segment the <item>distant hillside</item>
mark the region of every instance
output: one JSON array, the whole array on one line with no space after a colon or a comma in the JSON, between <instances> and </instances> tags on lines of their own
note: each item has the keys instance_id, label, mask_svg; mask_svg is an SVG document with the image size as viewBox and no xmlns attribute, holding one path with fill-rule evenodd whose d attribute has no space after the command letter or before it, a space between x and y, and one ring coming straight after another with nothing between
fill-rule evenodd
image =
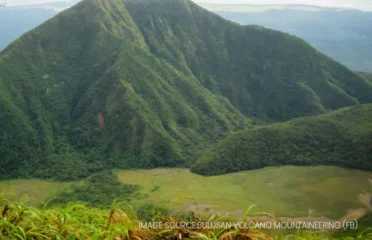
<instances>
[{"instance_id":1,"label":"distant hillside","mask_svg":"<svg viewBox=\"0 0 372 240\"><path fill-rule=\"evenodd\" d=\"M261 168L268 166L291 165L331 165L368 170L372 170L372 105L368 104L340 110L327 114L315 117L300 118L287 122L259 127L249 130L244 130L232 135L223 141L198 161L192 169L194 172L206 175L212 175Z\"/></svg>"},{"instance_id":2,"label":"distant hillside","mask_svg":"<svg viewBox=\"0 0 372 240\"><path fill-rule=\"evenodd\" d=\"M295 4L265 4L261 5L255 4L247 4L243 3L239 4L230 4L226 2L224 3L210 3L198 1L197 3L204 8L214 12L238 12L242 13L251 12L249 13L257 12L261 12L275 10L290 10L313 11L341 11L345 10L344 8L326 7L317 6L313 5Z\"/></svg>"},{"instance_id":3,"label":"distant hillside","mask_svg":"<svg viewBox=\"0 0 372 240\"><path fill-rule=\"evenodd\" d=\"M368 80L372 83L372 73L360 73L364 78Z\"/></svg>"},{"instance_id":4,"label":"distant hillside","mask_svg":"<svg viewBox=\"0 0 372 240\"><path fill-rule=\"evenodd\" d=\"M1 34L0 43L0 51L4 49L7 45L21 36L21 35L37 26L52 17L57 13L53 10L49 9L37 8L33 9L21 8L5 7L7 8L0 8L0 30Z\"/></svg>"},{"instance_id":5,"label":"distant hillside","mask_svg":"<svg viewBox=\"0 0 372 240\"><path fill-rule=\"evenodd\" d=\"M206 4L199 4L210 10L215 12L228 19L243 24L255 24L278 30L296 35L304 39L321 51L340 62L355 70L364 71L372 71L372 49L369 43L371 40L371 29L372 13L334 8L328 8L300 5L271 5L267 6L253 5L240 5ZM3 34L0 40L0 50L6 47L9 43L28 31L52 17L58 12L74 5L77 1L70 1L18 7L9 7L0 9L0 32Z\"/></svg>"},{"instance_id":6,"label":"distant hillside","mask_svg":"<svg viewBox=\"0 0 372 240\"><path fill-rule=\"evenodd\" d=\"M0 31L1 35L0 42L0 51L2 50L12 42L18 38L23 34L28 31L36 27L49 19L53 17L59 12L68 8L72 6L78 2L78 0L71 0L69 1L64 1L60 2L58 1L50 3L30 5L20 6L8 6L4 8L0 8Z\"/></svg>"},{"instance_id":7,"label":"distant hillside","mask_svg":"<svg viewBox=\"0 0 372 240\"><path fill-rule=\"evenodd\" d=\"M372 42L372 12L365 12L354 10L344 10L328 8L313 8L287 5L281 6L261 6L229 5L223 5L219 6L213 5L206 5L206 7L227 19L244 25L253 24L293 34L307 41L317 49L338 61L355 70L362 71L372 71L372 47L370 43Z\"/></svg>"},{"instance_id":8,"label":"distant hillside","mask_svg":"<svg viewBox=\"0 0 372 240\"><path fill-rule=\"evenodd\" d=\"M53 177L65 180L84 177L93 172L108 168L118 168L174 166L189 166L214 143L232 133L250 125L250 119L260 122L269 121L284 121L295 117L315 115L343 107L372 102L372 84L362 77L320 53L300 39L280 32L254 26L240 26L205 10L190 1L178 0L85 0L22 36L0 53L0 108L0 121L5 124L0 125L0 174L1 178L24 176Z\"/></svg>"}]
</instances>

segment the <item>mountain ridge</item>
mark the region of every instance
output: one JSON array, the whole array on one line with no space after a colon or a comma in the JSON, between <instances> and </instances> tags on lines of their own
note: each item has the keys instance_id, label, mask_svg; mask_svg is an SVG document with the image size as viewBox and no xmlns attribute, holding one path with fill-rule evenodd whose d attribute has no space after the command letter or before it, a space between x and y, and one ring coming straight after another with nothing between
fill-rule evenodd
<instances>
[{"instance_id":1,"label":"mountain ridge","mask_svg":"<svg viewBox=\"0 0 372 240\"><path fill-rule=\"evenodd\" d=\"M174 13L170 16L173 20L168 23L169 31L178 38L162 42L156 41L155 32L143 22L156 22L155 12L157 12L158 1L143 1L150 5L153 11L149 12L144 8L136 9L141 13L133 16L142 28L143 35L150 35L155 41L149 39L147 44L155 46L159 45L171 50L172 56L168 53L154 53L172 62L187 59L188 68L202 81L207 88L213 91L219 90L222 95L227 97L241 112L250 117L268 118L278 120L287 120L300 115L291 115L286 108L293 99L289 99L277 107L282 108L279 112L272 114L278 110L268 108L278 105L277 101L268 102L263 108L268 110L254 109L253 101L264 102L261 96L256 96L248 89L258 88L262 91L270 91L270 96L279 94L264 86L260 85L260 78L273 80L270 84L280 83L280 77L285 74L280 71L291 71L289 75L304 78L304 83L311 86L296 86L297 90L309 95L315 99L321 97L319 105L323 105L324 109L316 104L311 104L308 116L312 111L322 113L326 109L330 110L340 108L328 102L323 91L330 91L334 94L344 99L342 105L347 104L352 105L361 100L363 104L370 100L354 99L353 93L355 89L347 89L347 98L339 88L345 89L345 86L334 86L334 80L324 85L324 78L333 78L342 79L343 75L337 73L342 72L347 76L348 80L353 78L353 74L345 68L327 57L316 51L308 44L296 37L255 26L241 26L229 23L216 15L210 14L208 20L215 23L207 29L203 29L200 25L204 20L200 15L208 12L199 8L196 4L189 2L191 8L194 12L193 17L183 15L188 21L188 27L195 25L195 29L201 29L205 30L185 36L179 30L178 26L182 24L178 15ZM228 49L228 52L221 53L217 50L207 52L213 56L206 59L195 57L195 55L202 56L206 55L204 45L191 46L187 49L180 49L178 42L207 42L214 45L214 49ZM306 79L306 74L292 69L300 64L299 68L307 69L307 75L320 75L316 78L322 78L323 89L318 89L314 80ZM312 69L320 69L323 65L333 65L333 76L325 76L317 70L315 73ZM310 67L308 65L312 58L322 59L321 63ZM240 69L238 75L235 65L243 64L251 68L245 71ZM271 57L276 58L275 61L270 62L265 54L271 51L276 53ZM283 59L287 61L297 60L282 66L276 64ZM371 86L364 81L360 89L367 88L370 92ZM219 40L208 38L214 36L216 31L220 34ZM237 31L244 32L243 36L232 37ZM287 86L282 92L289 91L292 86ZM205 69L210 71L200 72L200 65ZM238 50L231 47L237 45L243 48ZM247 78L250 80L250 86L245 86ZM255 45L256 49L250 48L246 45ZM295 55L296 51L300 51L302 56ZM225 79L231 78L230 82L225 83ZM168 1L176 5L178 1ZM248 37L255 35L258 39ZM280 40L282 47L276 43ZM352 83L341 83L348 86ZM301 112L302 107L295 110ZM359 83L352 84L356 87ZM364 98L369 98L367 93ZM306 111L300 116L306 115ZM178 55L178 59L173 58ZM310 87L314 91L309 91ZM307 104L304 100L303 104Z\"/></svg>"},{"instance_id":2,"label":"mountain ridge","mask_svg":"<svg viewBox=\"0 0 372 240\"><path fill-rule=\"evenodd\" d=\"M356 71L372 71L372 61L370 57L372 53L372 49L369 44L372 37L372 28L370 27L372 22L372 16L371 12L367 12L350 10L339 11L332 9L329 11L308 11L300 9L292 9L288 8L278 9L274 9L266 11L258 12L241 11L237 8L223 7L214 10L217 14L229 20L245 25L258 25L288 33L295 35L304 39L320 51Z\"/></svg>"},{"instance_id":3,"label":"mountain ridge","mask_svg":"<svg viewBox=\"0 0 372 240\"><path fill-rule=\"evenodd\" d=\"M0 172L2 177L33 176L66 180L85 177L91 173L108 168L114 168L190 166L205 150L237 130L252 126L250 118L259 121L283 121L294 117L314 115L338 108L372 101L372 84L359 75L321 54L301 40L290 35L257 27L243 27L225 20L199 7L191 1L175 0L161 1L157 0L123 1L84 0L72 8L62 12L14 42L0 53L0 103L7 111L0 114L0 120L11 119L7 124L0 127L0 162L4 167ZM16 139L23 139L22 144Z\"/></svg>"},{"instance_id":4,"label":"mountain ridge","mask_svg":"<svg viewBox=\"0 0 372 240\"><path fill-rule=\"evenodd\" d=\"M287 9L295 10L312 11L358 11L362 12L363 10L355 8L347 8L331 6L322 6L303 4L262 4L264 5L256 4L249 4L243 3L239 4L219 3L205 3L201 2L196 4L200 5L202 7L214 12L221 11L230 12L258 12L271 11Z\"/></svg>"},{"instance_id":5,"label":"mountain ridge","mask_svg":"<svg viewBox=\"0 0 372 240\"><path fill-rule=\"evenodd\" d=\"M372 104L367 104L345 108L322 115L295 119L287 122L268 125L241 131L231 135L227 139L223 140L213 149L198 160L192 169L193 172L205 175L216 175L245 170L257 169L270 166L293 165L307 166L328 165L350 168L368 170L372 170L372 160L371 156L372 150L372 126L370 122L372 115Z\"/></svg>"},{"instance_id":6,"label":"mountain ridge","mask_svg":"<svg viewBox=\"0 0 372 240\"><path fill-rule=\"evenodd\" d=\"M108 7L113 12L112 5L102 1L93 1L89 5L84 2L50 20L13 43L0 54L1 73L16 81L1 81L4 95L12 99L17 104L14 108L33 116L30 124L38 136L40 148L49 154L57 150L54 141L60 138L64 149L70 145L77 149L76 158L91 158L96 152L109 151L129 160L118 165L150 167L161 166L173 166L183 164L187 155L193 155L193 145L198 144L195 140L205 144L222 134L244 126L246 121L243 116L221 97L213 96L200 86L197 80L178 71L167 63L152 56L148 52L134 24L128 19L124 22L112 21L111 16L103 10ZM50 41L50 36L56 36L56 29L70 28L69 34ZM15 65L27 70L23 74L29 77L14 76L11 72L16 72ZM39 160L39 153L33 153L38 165L44 165L48 173L50 165ZM104 126L102 130L97 127L97 114L101 114ZM129 18L124 8L119 11L121 19ZM84 17L95 11L96 22ZM176 90L181 86L190 89L189 93ZM2 149L6 157L13 158L8 149ZM151 79L155 80L156 89L151 87ZM189 149L180 146L181 142L188 145ZM210 129L203 130L205 124ZM93 153L86 152L88 147ZM200 104L194 98L201 99ZM35 57L40 57L36 64ZM123 5L116 5L117 9ZM2 129L5 134L8 130Z\"/></svg>"}]
</instances>

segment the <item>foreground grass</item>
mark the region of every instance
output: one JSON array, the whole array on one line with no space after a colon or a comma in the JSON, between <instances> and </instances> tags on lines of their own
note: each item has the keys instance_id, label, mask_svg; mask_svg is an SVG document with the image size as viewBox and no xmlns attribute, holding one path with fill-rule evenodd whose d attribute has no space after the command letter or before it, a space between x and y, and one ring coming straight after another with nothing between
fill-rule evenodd
<instances>
[{"instance_id":1,"label":"foreground grass","mask_svg":"<svg viewBox=\"0 0 372 240\"><path fill-rule=\"evenodd\" d=\"M306 217L310 215L314 217L319 217L323 216L334 219L338 219L346 215L349 209L367 208L360 200L360 193L371 193L371 186L368 179L372 177L371 173L333 167L295 167L287 166L256 170L218 176L206 177L190 173L187 169L164 169L121 171L117 172L119 180L128 184L138 184L142 186L143 194L149 195L147 199L135 200L130 204L142 204L150 201L174 210L185 211L213 212L222 215L228 214L231 216L240 218L245 213L241 210L255 204L258 211L266 211L278 216Z\"/></svg>"},{"instance_id":2,"label":"foreground grass","mask_svg":"<svg viewBox=\"0 0 372 240\"><path fill-rule=\"evenodd\" d=\"M162 239L166 240L197 239L206 240L210 239L231 240L235 239L238 240L283 240L287 239L298 240L329 240L334 239L329 232L298 232L295 234L284 236L272 236L257 229L239 228L206 229L191 227L180 227L170 228L162 227L154 229L145 228L141 227L140 223L133 211L129 206L121 207L114 202L111 209L104 209L90 208L83 204L68 204L64 207L46 208L33 208L25 207L23 203L14 203L0 198L5 206L2 210L0 217L0 239L23 240L31 239L44 240L60 239L61 240L99 240L109 239L120 240L127 240L134 239L139 240ZM227 221L226 219L213 216L204 220L199 217L194 217L188 220L197 223L202 223L222 221ZM337 239L353 240L360 239L370 239L372 231L368 230L361 233L355 237L342 237ZM177 220L171 217L165 217L159 216L155 221L171 224L181 223L181 220Z\"/></svg>"}]
</instances>

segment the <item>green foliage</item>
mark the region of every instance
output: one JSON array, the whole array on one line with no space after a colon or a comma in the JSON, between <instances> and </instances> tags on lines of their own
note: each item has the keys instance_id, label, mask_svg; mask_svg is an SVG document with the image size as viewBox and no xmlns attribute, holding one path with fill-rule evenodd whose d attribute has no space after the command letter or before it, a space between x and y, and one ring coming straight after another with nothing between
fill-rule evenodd
<instances>
[{"instance_id":1,"label":"green foliage","mask_svg":"<svg viewBox=\"0 0 372 240\"><path fill-rule=\"evenodd\" d=\"M368 213L368 214L361 218L357 220L358 225L358 229L346 229L338 230L334 235L335 237L340 238L350 237L351 238L353 237L357 239L368 239L372 238L372 213Z\"/></svg>"},{"instance_id":2,"label":"green foliage","mask_svg":"<svg viewBox=\"0 0 372 240\"><path fill-rule=\"evenodd\" d=\"M138 198L145 197L138 193L139 187L138 185L123 184L117 180L117 177L110 171L105 172L97 173L92 175L86 180L80 183L73 184L69 190L65 190L57 195L56 197L51 199L51 204L56 205L65 204L69 202L83 202L88 204L88 206L101 207L109 207L113 200L116 199L115 202L130 202L133 197Z\"/></svg>"},{"instance_id":3,"label":"green foliage","mask_svg":"<svg viewBox=\"0 0 372 240\"><path fill-rule=\"evenodd\" d=\"M58 154L54 153L45 158L42 158L40 162L37 162L40 167L32 172L32 176L44 179L52 179L58 181L72 181L84 178L86 178L92 174L107 169L112 168L113 164L108 163L105 165L101 162L98 161L90 155L84 155L77 152L68 152L64 153L60 153Z\"/></svg>"},{"instance_id":4,"label":"green foliage","mask_svg":"<svg viewBox=\"0 0 372 240\"><path fill-rule=\"evenodd\" d=\"M360 72L359 74L361 75L371 83L372 83L372 73Z\"/></svg>"},{"instance_id":5,"label":"green foliage","mask_svg":"<svg viewBox=\"0 0 372 240\"><path fill-rule=\"evenodd\" d=\"M306 9L306 7L289 5L275 6L263 6L255 8L252 13L245 7L243 8L233 4L225 4L216 9L211 9L226 19L245 25L258 25L295 35L303 39L320 51L354 70L365 71L372 71L372 48L370 44L372 37L372 26L371 28L372 15L366 11L357 11L353 9L321 8L314 8ZM209 9L213 8L216 5L212 5Z\"/></svg>"},{"instance_id":6,"label":"green foliage","mask_svg":"<svg viewBox=\"0 0 372 240\"><path fill-rule=\"evenodd\" d=\"M40 156L40 144L35 131L31 126L31 123L18 107L13 104L8 98L0 94L0 120L1 124L0 131L0 151L1 161L0 176L8 177L12 176L12 172L17 170L18 165L23 165L26 167L30 167L33 160Z\"/></svg>"},{"instance_id":7,"label":"green foliage","mask_svg":"<svg viewBox=\"0 0 372 240\"><path fill-rule=\"evenodd\" d=\"M169 215L169 210L163 207L152 204L144 204L146 205L142 205L136 212L139 219L145 222L152 222L163 219L164 218Z\"/></svg>"},{"instance_id":8,"label":"green foliage","mask_svg":"<svg viewBox=\"0 0 372 240\"><path fill-rule=\"evenodd\" d=\"M247 125L249 121L223 97L215 96L202 86L192 74L182 72L167 62L151 54L138 26L133 20L123 1L115 1L107 3L92 0L83 2L52 19L22 37L2 52L0 56L0 79L1 95L0 104L5 111L0 117L6 124L0 125L1 157L0 163L5 166L0 174L1 178L24 177L29 176L67 180L73 180L86 177L90 174L105 169L115 167L126 168L139 167L146 168L162 166L181 166L193 161L207 147L234 131Z\"/></svg>"},{"instance_id":9,"label":"green foliage","mask_svg":"<svg viewBox=\"0 0 372 240\"><path fill-rule=\"evenodd\" d=\"M9 6L1 9L1 17L4 24L0 24L0 32L2 32L2 37L0 40L0 51L7 47L10 43L18 38L25 33L36 27L57 14L60 9L68 8L77 2L79 0L75 0L70 2L56 2L48 3L40 5L29 6L15 7Z\"/></svg>"},{"instance_id":10,"label":"green foliage","mask_svg":"<svg viewBox=\"0 0 372 240\"><path fill-rule=\"evenodd\" d=\"M372 115L372 105L361 105L354 107L344 109L316 117L300 118L284 123L275 124L259 127L249 130L244 130L229 137L220 143L211 151L204 156L193 166L192 170L197 173L208 175L220 174L280 165L329 165L361 169L368 170L372 169L371 153L372 149L372 127L371 123Z\"/></svg>"},{"instance_id":11,"label":"green foliage","mask_svg":"<svg viewBox=\"0 0 372 240\"><path fill-rule=\"evenodd\" d=\"M126 7L139 27L152 53L158 57L166 60L173 65L186 72L191 71L207 89L215 93L227 97L238 110L248 116L273 121L287 120L296 117L312 115L360 103L372 103L372 85L368 83L361 77L317 51L304 41L300 39L290 35L256 26L241 26L228 21L201 8L190 1L172 0L143 0L135 1L127 1Z\"/></svg>"},{"instance_id":12,"label":"green foliage","mask_svg":"<svg viewBox=\"0 0 372 240\"><path fill-rule=\"evenodd\" d=\"M1 202L6 204L0 218L0 239L18 239L22 240L31 239L43 240L58 239L64 240L73 239L84 239L88 240L109 239L131 239L135 235L127 233L129 229L136 229L138 225L134 215L127 211L125 212L121 209L114 209L111 211L94 208L90 208L81 204L68 204L62 207L57 207L50 209L42 208L40 209L24 207L23 202L17 203L13 203L5 200Z\"/></svg>"},{"instance_id":13,"label":"green foliage","mask_svg":"<svg viewBox=\"0 0 372 240\"><path fill-rule=\"evenodd\" d=\"M1 206L5 205L0 216L0 239L16 239L25 240L29 239L46 240L56 239L67 240L71 239L88 240L136 239L141 240L186 239L211 240L231 240L252 239L273 240L271 239L283 240L287 239L300 240L345 240L370 239L369 233L363 232L356 237L349 236L334 238L329 232L321 231L300 231L295 234L287 235L271 236L271 234L259 229L235 228L207 229L192 227L165 228L164 226L172 224L181 224L182 219L175 219L169 216L166 220L162 220L163 226L159 228L141 228L142 221L138 220L136 216L132 211L114 206L110 209L101 209L88 207L82 204L76 204L70 203L66 205L52 208L29 208L24 206L24 202L12 202L4 200L0 196ZM209 224L220 222L227 222L226 217L213 216L208 219L203 219L193 214L193 218L189 219L194 223Z\"/></svg>"},{"instance_id":14,"label":"green foliage","mask_svg":"<svg viewBox=\"0 0 372 240\"><path fill-rule=\"evenodd\" d=\"M311 115L360 103L372 102L372 83L319 53L303 41L291 36L278 32L256 27L245 27L234 24L204 10L189 0L115 0L111 1L90 0L84 1L65 11L24 35L0 53L0 107L5 110L0 115L0 130L1 178L24 177L38 177L71 180L87 177L90 173L113 168L141 168L189 166L203 153L221 139L240 129L251 126L250 120L245 117L253 117L258 122L287 120L294 117Z\"/></svg>"}]
</instances>

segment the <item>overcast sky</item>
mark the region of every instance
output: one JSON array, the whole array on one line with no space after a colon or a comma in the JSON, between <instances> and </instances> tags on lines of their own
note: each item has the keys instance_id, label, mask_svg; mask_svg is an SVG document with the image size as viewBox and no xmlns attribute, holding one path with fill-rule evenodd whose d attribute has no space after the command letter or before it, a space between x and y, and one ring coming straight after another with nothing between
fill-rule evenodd
<instances>
[{"instance_id":1,"label":"overcast sky","mask_svg":"<svg viewBox=\"0 0 372 240\"><path fill-rule=\"evenodd\" d=\"M250 4L297 4L314 5L318 6L337 7L355 8L367 10L371 10L372 8L372 0L193 0L196 2L220 3L224 3L245 4L243 3Z\"/></svg>"},{"instance_id":2,"label":"overcast sky","mask_svg":"<svg viewBox=\"0 0 372 240\"><path fill-rule=\"evenodd\" d=\"M321 6L340 7L351 8L355 8L363 10L367 10L372 11L372 0L194 0L195 2L218 3L251 4L303 4ZM35 4L49 2L54 2L57 0L7 0L9 6L14 5Z\"/></svg>"}]
</instances>

